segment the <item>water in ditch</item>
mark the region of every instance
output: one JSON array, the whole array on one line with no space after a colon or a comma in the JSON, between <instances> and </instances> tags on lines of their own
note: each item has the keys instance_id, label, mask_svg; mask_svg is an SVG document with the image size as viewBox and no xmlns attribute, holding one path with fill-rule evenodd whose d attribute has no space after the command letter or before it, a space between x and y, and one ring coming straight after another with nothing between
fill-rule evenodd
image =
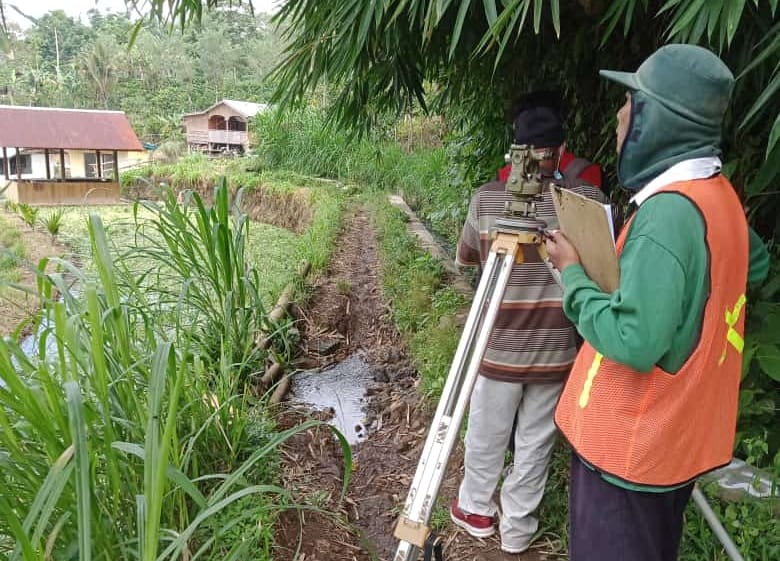
<instances>
[{"instance_id":1,"label":"water in ditch","mask_svg":"<svg viewBox=\"0 0 780 561\"><path fill-rule=\"evenodd\" d=\"M291 400L321 411L332 411L333 415L329 422L344 434L351 445L364 441L368 436L368 428L364 424L364 409L366 405L366 393L368 386L374 381L370 366L361 355L352 355L330 368L303 371L293 376Z\"/></svg>"}]
</instances>

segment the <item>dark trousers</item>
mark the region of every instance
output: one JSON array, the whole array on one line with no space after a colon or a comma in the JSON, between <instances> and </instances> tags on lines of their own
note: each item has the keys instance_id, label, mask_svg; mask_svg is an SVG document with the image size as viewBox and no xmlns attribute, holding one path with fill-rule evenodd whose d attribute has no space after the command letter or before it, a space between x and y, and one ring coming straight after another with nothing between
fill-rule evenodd
<instances>
[{"instance_id":1,"label":"dark trousers","mask_svg":"<svg viewBox=\"0 0 780 561\"><path fill-rule=\"evenodd\" d=\"M653 493L632 491L616 486L603 480L599 473L585 466L577 455L573 453L570 478L570 561L676 561L683 525L683 513L693 488L693 483L671 492Z\"/></svg>"}]
</instances>

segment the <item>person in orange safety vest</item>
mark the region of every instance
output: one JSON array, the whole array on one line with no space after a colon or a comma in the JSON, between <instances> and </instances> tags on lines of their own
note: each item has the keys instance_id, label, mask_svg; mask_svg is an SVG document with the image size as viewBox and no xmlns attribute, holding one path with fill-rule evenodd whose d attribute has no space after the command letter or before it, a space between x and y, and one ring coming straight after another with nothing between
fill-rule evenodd
<instances>
[{"instance_id":1,"label":"person in orange safety vest","mask_svg":"<svg viewBox=\"0 0 780 561\"><path fill-rule=\"evenodd\" d=\"M618 177L622 186L631 191L637 208L616 241L620 270L620 286L611 294L604 292L585 274L576 251L562 233L556 231L546 245L550 259L563 276L565 312L585 339L556 408L555 422L573 449L570 486L570 561L671 561L677 558L685 508L697 476L730 462L733 450L742 359L746 284L764 279L769 268L766 247L747 224L742 206L730 182L721 174L721 128L735 80L725 64L709 50L691 45L666 45L653 54L634 72L601 71L602 76L626 86L629 91L617 117Z\"/></svg>"}]
</instances>

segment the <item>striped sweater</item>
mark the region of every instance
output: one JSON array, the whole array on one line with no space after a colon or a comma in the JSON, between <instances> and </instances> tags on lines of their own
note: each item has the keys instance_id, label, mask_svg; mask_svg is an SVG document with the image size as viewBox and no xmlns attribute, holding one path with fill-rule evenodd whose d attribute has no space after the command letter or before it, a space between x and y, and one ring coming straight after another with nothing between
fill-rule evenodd
<instances>
[{"instance_id":1,"label":"striped sweater","mask_svg":"<svg viewBox=\"0 0 780 561\"><path fill-rule=\"evenodd\" d=\"M480 369L480 374L488 378L503 381L531 383L546 383L562 381L568 373L577 353L575 328L562 311L562 290L533 246L523 246L524 262L514 266ZM468 216L458 243L456 260L460 265L473 266L485 264L491 245L490 233L496 219L502 216L505 202L513 197L505 191L505 183L496 181L480 187L471 200ZM546 222L549 229L557 229L558 223L550 193L546 189L541 201L537 203L537 217ZM566 180L567 188L602 202L604 197L597 187Z\"/></svg>"}]
</instances>

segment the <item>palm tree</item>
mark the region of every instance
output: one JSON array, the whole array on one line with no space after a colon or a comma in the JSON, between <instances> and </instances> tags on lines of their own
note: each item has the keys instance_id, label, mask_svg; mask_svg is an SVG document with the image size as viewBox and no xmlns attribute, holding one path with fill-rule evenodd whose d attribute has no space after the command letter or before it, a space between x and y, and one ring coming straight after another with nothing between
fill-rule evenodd
<instances>
[{"instance_id":1,"label":"palm tree","mask_svg":"<svg viewBox=\"0 0 780 561\"><path fill-rule=\"evenodd\" d=\"M95 89L96 97L96 101L104 107L108 107L108 101L110 93L116 81L116 77L115 68L113 62L113 55L108 44L102 39L98 39L94 44L91 50L85 52L82 58L83 70L91 82Z\"/></svg>"}]
</instances>

